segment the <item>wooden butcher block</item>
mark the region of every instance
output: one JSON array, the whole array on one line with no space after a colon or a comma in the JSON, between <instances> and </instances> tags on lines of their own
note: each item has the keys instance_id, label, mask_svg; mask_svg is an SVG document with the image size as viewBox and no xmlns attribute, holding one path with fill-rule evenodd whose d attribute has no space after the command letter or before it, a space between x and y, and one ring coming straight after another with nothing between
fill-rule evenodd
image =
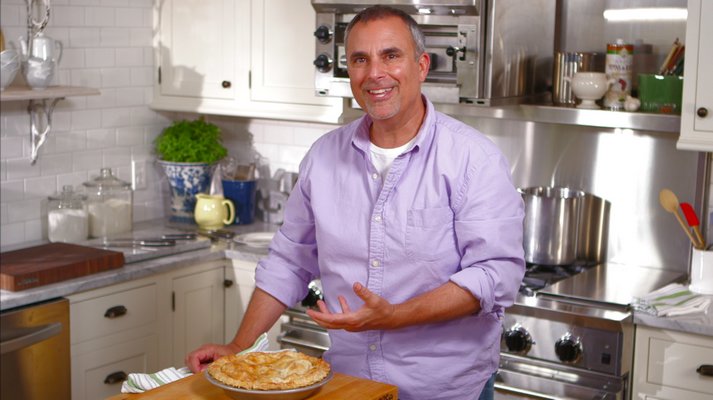
<instances>
[{"instance_id":1,"label":"wooden butcher block","mask_svg":"<svg viewBox=\"0 0 713 400\"><path fill-rule=\"evenodd\" d=\"M111 397L107 400L232 400L221 388L215 386L208 381L203 374L196 374L163 386L138 394L122 394ZM397 400L398 398L396 386L355 377L338 373L335 373L331 381L326 384L314 395L306 399L311 400L344 400L348 399L371 400Z\"/></svg>"},{"instance_id":2,"label":"wooden butcher block","mask_svg":"<svg viewBox=\"0 0 713 400\"><path fill-rule=\"evenodd\" d=\"M95 273L122 267L124 263L124 253L66 243L51 243L3 253L0 254L0 289L12 291L18 291L63 281Z\"/></svg>"}]
</instances>

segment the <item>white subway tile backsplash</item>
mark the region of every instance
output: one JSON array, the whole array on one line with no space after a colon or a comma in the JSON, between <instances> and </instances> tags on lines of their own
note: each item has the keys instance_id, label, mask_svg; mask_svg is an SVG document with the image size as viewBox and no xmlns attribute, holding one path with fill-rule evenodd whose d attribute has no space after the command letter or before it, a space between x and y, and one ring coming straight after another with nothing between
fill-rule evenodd
<instances>
[{"instance_id":1,"label":"white subway tile backsplash","mask_svg":"<svg viewBox=\"0 0 713 400\"><path fill-rule=\"evenodd\" d=\"M114 88L124 88L129 87L131 83L131 79L130 70L127 68L105 68L101 70L102 82L101 88L109 87Z\"/></svg>"},{"instance_id":2,"label":"white subway tile backsplash","mask_svg":"<svg viewBox=\"0 0 713 400\"><path fill-rule=\"evenodd\" d=\"M71 118L72 112L68 110L57 110L57 108L53 114L52 121L52 132L59 131L65 131L70 130L71 126Z\"/></svg>"},{"instance_id":3,"label":"white subway tile backsplash","mask_svg":"<svg viewBox=\"0 0 713 400\"><path fill-rule=\"evenodd\" d=\"M93 96L90 101L87 102L86 108L95 109L102 109L114 107L117 105L116 93L117 89L111 88L102 88L99 96ZM100 87L98 85L93 87Z\"/></svg>"},{"instance_id":4,"label":"white subway tile backsplash","mask_svg":"<svg viewBox=\"0 0 713 400\"><path fill-rule=\"evenodd\" d=\"M116 67L123 67L130 66L128 67L144 66L144 57L142 48L117 48L116 51Z\"/></svg>"},{"instance_id":5,"label":"white subway tile backsplash","mask_svg":"<svg viewBox=\"0 0 713 400\"><path fill-rule=\"evenodd\" d=\"M97 174L102 165L103 159L101 150L88 150L82 151L74 152L72 162L73 166L72 170L77 172L82 171L92 171L96 170Z\"/></svg>"},{"instance_id":6,"label":"white subway tile backsplash","mask_svg":"<svg viewBox=\"0 0 713 400\"><path fill-rule=\"evenodd\" d=\"M105 7L85 7L85 25L90 26L109 27L115 25L116 17L116 10L111 8Z\"/></svg>"},{"instance_id":7,"label":"white subway tile backsplash","mask_svg":"<svg viewBox=\"0 0 713 400\"><path fill-rule=\"evenodd\" d=\"M48 176L42 177L25 179L24 194L24 200L37 199L43 199L57 191L57 181L56 176Z\"/></svg>"},{"instance_id":8,"label":"white subway tile backsplash","mask_svg":"<svg viewBox=\"0 0 713 400\"><path fill-rule=\"evenodd\" d=\"M69 46L74 48L83 47L98 47L100 44L100 28L93 28L90 27L86 28L69 28Z\"/></svg>"},{"instance_id":9,"label":"white subway tile backsplash","mask_svg":"<svg viewBox=\"0 0 713 400\"><path fill-rule=\"evenodd\" d=\"M153 37L152 28L148 27L144 28L131 28L130 33L130 45L136 47L148 47L152 46L152 41Z\"/></svg>"},{"instance_id":10,"label":"white subway tile backsplash","mask_svg":"<svg viewBox=\"0 0 713 400\"><path fill-rule=\"evenodd\" d=\"M3 159L15 158L19 158L23 156L23 146L22 148L23 140L21 137L17 137L0 137L0 157Z\"/></svg>"},{"instance_id":11,"label":"white subway tile backsplash","mask_svg":"<svg viewBox=\"0 0 713 400\"><path fill-rule=\"evenodd\" d=\"M15 158L11 159L8 159L6 164L7 178L9 180L20 180L28 178L36 177L40 176L40 168L36 165L31 167L29 160L22 158Z\"/></svg>"},{"instance_id":12,"label":"white subway tile backsplash","mask_svg":"<svg viewBox=\"0 0 713 400\"><path fill-rule=\"evenodd\" d=\"M294 144L294 127L287 125L283 125L278 125L272 126L264 128L264 141L268 143L275 144L291 145Z\"/></svg>"},{"instance_id":13,"label":"white subway tile backsplash","mask_svg":"<svg viewBox=\"0 0 713 400\"><path fill-rule=\"evenodd\" d=\"M108 148L112 147L116 145L116 131L113 129L92 129L86 131L86 137L87 149L101 149Z\"/></svg>"},{"instance_id":14,"label":"white subway tile backsplash","mask_svg":"<svg viewBox=\"0 0 713 400\"><path fill-rule=\"evenodd\" d=\"M2 225L2 229L0 229L0 245L3 247L17 245L21 244L27 241L25 237L25 223L19 222L20 223L4 224Z\"/></svg>"},{"instance_id":15,"label":"white subway tile backsplash","mask_svg":"<svg viewBox=\"0 0 713 400\"><path fill-rule=\"evenodd\" d=\"M83 7L66 6L53 4L51 11L51 21L53 26L81 26L85 25L85 13Z\"/></svg>"},{"instance_id":16,"label":"white subway tile backsplash","mask_svg":"<svg viewBox=\"0 0 713 400\"><path fill-rule=\"evenodd\" d=\"M27 221L23 224L25 224L25 240L35 242L33 241L38 241L42 240L43 236L43 224L41 220L37 219L35 220Z\"/></svg>"},{"instance_id":17,"label":"white subway tile backsplash","mask_svg":"<svg viewBox=\"0 0 713 400\"><path fill-rule=\"evenodd\" d=\"M72 171L72 153L65 153L63 154L47 154L38 159L37 164L40 168L40 175L45 176L55 176L60 174L71 173Z\"/></svg>"},{"instance_id":18,"label":"white subway tile backsplash","mask_svg":"<svg viewBox=\"0 0 713 400\"><path fill-rule=\"evenodd\" d=\"M151 86L153 83L153 67L141 67L137 68L131 68L131 84L134 86Z\"/></svg>"},{"instance_id":19,"label":"white subway tile backsplash","mask_svg":"<svg viewBox=\"0 0 713 400\"><path fill-rule=\"evenodd\" d=\"M126 147L114 147L116 148L105 149L103 152L103 165L106 167L119 168L119 172L117 176L122 179L130 181L130 172L126 171L123 169L129 168L130 171L131 157L131 149Z\"/></svg>"},{"instance_id":20,"label":"white subway tile backsplash","mask_svg":"<svg viewBox=\"0 0 713 400\"><path fill-rule=\"evenodd\" d=\"M79 110L72 112L71 123L71 128L74 130L99 128L102 127L102 110Z\"/></svg>"},{"instance_id":21,"label":"white subway tile backsplash","mask_svg":"<svg viewBox=\"0 0 713 400\"><path fill-rule=\"evenodd\" d=\"M116 88L116 106L139 106L145 104L143 94L144 92L142 88L136 87L128 87L124 88Z\"/></svg>"},{"instance_id":22,"label":"white subway tile backsplash","mask_svg":"<svg viewBox=\"0 0 713 400\"><path fill-rule=\"evenodd\" d=\"M102 47L124 47L130 45L130 32L125 29L119 28L102 28L100 34L100 42Z\"/></svg>"},{"instance_id":23,"label":"white subway tile backsplash","mask_svg":"<svg viewBox=\"0 0 713 400\"><path fill-rule=\"evenodd\" d=\"M137 126L131 126L127 127L121 127L116 129L116 141L118 146L125 147L141 145L145 143L145 139L144 128Z\"/></svg>"},{"instance_id":24,"label":"white subway tile backsplash","mask_svg":"<svg viewBox=\"0 0 713 400\"><path fill-rule=\"evenodd\" d=\"M83 49L69 48L65 48L63 52L62 58L60 64L60 69L73 69L75 73L77 68L83 68L85 65L85 58L84 60L85 53Z\"/></svg>"},{"instance_id":25,"label":"white subway tile backsplash","mask_svg":"<svg viewBox=\"0 0 713 400\"><path fill-rule=\"evenodd\" d=\"M80 150L86 149L86 132L82 130L83 131L71 130L73 131L59 132L53 132L55 141L55 153L69 153Z\"/></svg>"},{"instance_id":26,"label":"white subway tile backsplash","mask_svg":"<svg viewBox=\"0 0 713 400\"><path fill-rule=\"evenodd\" d=\"M25 196L24 191L24 181L20 180L7 180L0 183L0 198L2 198L2 202L5 203L21 200L23 200ZM9 160L5 160L6 163Z\"/></svg>"},{"instance_id":27,"label":"white subway tile backsplash","mask_svg":"<svg viewBox=\"0 0 713 400\"><path fill-rule=\"evenodd\" d=\"M34 199L27 199L27 200L9 203L8 207L13 210L9 215L9 220L7 221L11 223L29 221L34 219L39 221L41 214L41 203L43 199L36 198Z\"/></svg>"},{"instance_id":28,"label":"white subway tile backsplash","mask_svg":"<svg viewBox=\"0 0 713 400\"><path fill-rule=\"evenodd\" d=\"M87 171L76 172L59 174L57 176L57 187L60 188L64 187L66 185L70 185L75 188L76 192L83 188L83 183L88 181L89 173L91 173L95 176L98 176L100 167L96 165L96 168L92 168L91 170Z\"/></svg>"},{"instance_id":29,"label":"white subway tile backsplash","mask_svg":"<svg viewBox=\"0 0 713 400\"><path fill-rule=\"evenodd\" d=\"M20 14L24 15L24 7L18 4L8 4L4 1L0 6L0 23L4 28L11 25L16 25L20 19ZM8 34L6 30L4 34Z\"/></svg>"},{"instance_id":30,"label":"white subway tile backsplash","mask_svg":"<svg viewBox=\"0 0 713 400\"><path fill-rule=\"evenodd\" d=\"M144 19L143 18L144 10L140 8L116 8L116 26L121 27L142 27Z\"/></svg>"},{"instance_id":31,"label":"white subway tile backsplash","mask_svg":"<svg viewBox=\"0 0 713 400\"><path fill-rule=\"evenodd\" d=\"M90 68L115 67L115 53L114 49L106 48L88 48L85 52L85 62L87 67Z\"/></svg>"},{"instance_id":32,"label":"white subway tile backsplash","mask_svg":"<svg viewBox=\"0 0 713 400\"><path fill-rule=\"evenodd\" d=\"M131 125L131 110L128 108L115 108L111 109L105 109L101 110L102 114L102 120L101 127L115 127L126 126Z\"/></svg>"}]
</instances>

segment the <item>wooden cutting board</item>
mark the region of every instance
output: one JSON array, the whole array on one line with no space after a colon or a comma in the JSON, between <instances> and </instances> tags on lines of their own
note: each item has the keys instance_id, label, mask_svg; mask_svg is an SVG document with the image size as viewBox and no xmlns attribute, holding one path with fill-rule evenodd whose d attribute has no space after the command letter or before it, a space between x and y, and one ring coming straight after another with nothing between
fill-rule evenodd
<instances>
[{"instance_id":1,"label":"wooden cutting board","mask_svg":"<svg viewBox=\"0 0 713 400\"><path fill-rule=\"evenodd\" d=\"M12 291L18 291L71 279L99 272L122 267L124 263L124 253L66 243L50 243L0 254L0 289Z\"/></svg>"},{"instance_id":2,"label":"wooden cutting board","mask_svg":"<svg viewBox=\"0 0 713 400\"><path fill-rule=\"evenodd\" d=\"M201 374L196 374L152 390L138 394L120 394L106 400L231 400L222 389L213 385ZM314 395L307 400L343 400L348 399L371 400L398 400L398 394L396 386L337 373L335 373L332 379Z\"/></svg>"}]
</instances>

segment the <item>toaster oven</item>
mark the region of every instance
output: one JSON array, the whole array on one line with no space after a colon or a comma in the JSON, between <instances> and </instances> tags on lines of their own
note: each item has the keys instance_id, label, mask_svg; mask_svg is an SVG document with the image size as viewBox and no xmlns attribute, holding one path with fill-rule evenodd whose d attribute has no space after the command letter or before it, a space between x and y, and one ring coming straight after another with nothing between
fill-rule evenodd
<instances>
[{"instance_id":1,"label":"toaster oven","mask_svg":"<svg viewBox=\"0 0 713 400\"><path fill-rule=\"evenodd\" d=\"M314 62L316 95L321 96L352 97L346 63L345 42L345 30L350 20L361 10L373 4L382 3L403 10L414 18L425 34L426 50L431 56L431 69L422 88L431 101L439 103L471 103L485 106L529 102L546 95L551 84L555 31L556 0L429 0L425 1L411 0L370 1L358 0L311 0L316 13L316 52Z\"/></svg>"}]
</instances>

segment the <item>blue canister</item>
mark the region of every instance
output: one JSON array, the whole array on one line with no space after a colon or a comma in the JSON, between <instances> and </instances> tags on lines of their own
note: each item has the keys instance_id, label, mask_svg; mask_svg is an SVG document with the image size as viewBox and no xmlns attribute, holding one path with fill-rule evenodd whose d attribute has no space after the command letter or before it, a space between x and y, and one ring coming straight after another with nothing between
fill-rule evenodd
<instances>
[{"instance_id":1,"label":"blue canister","mask_svg":"<svg viewBox=\"0 0 713 400\"><path fill-rule=\"evenodd\" d=\"M234 224L240 224L242 225L254 223L256 196L256 180L222 180L224 197L231 200L235 207L235 219Z\"/></svg>"}]
</instances>

